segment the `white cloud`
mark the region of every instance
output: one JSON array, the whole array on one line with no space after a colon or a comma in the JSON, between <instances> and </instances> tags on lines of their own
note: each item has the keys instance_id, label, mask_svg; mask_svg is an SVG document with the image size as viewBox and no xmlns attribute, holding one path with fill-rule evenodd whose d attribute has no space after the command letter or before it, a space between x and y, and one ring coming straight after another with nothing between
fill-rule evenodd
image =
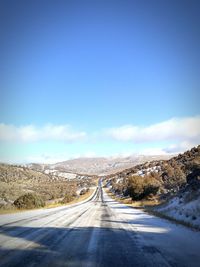
<instances>
[{"instance_id":1,"label":"white cloud","mask_svg":"<svg viewBox=\"0 0 200 267\"><path fill-rule=\"evenodd\" d=\"M200 144L199 143L189 142L185 141L177 144L172 144L167 147L163 149L166 153L181 153L187 150L190 150L191 148L196 146Z\"/></svg>"},{"instance_id":2,"label":"white cloud","mask_svg":"<svg viewBox=\"0 0 200 267\"><path fill-rule=\"evenodd\" d=\"M87 151L83 153L62 153L46 153L38 154L33 156L29 156L22 162L29 163L39 163L52 164L72 159L80 158L84 158L97 157L96 153L92 151Z\"/></svg>"},{"instance_id":3,"label":"white cloud","mask_svg":"<svg viewBox=\"0 0 200 267\"><path fill-rule=\"evenodd\" d=\"M36 163L51 164L64 161L70 159L70 156L66 153L65 155L64 153L58 154L59 153L52 154L48 154L42 153L44 154L40 154L32 156L28 156L24 162L27 163Z\"/></svg>"},{"instance_id":4,"label":"white cloud","mask_svg":"<svg viewBox=\"0 0 200 267\"><path fill-rule=\"evenodd\" d=\"M142 149L140 152L140 154L145 155L156 155L154 156L159 155L167 155L173 153L171 152L168 153L165 149L161 148L157 148L153 147L151 148Z\"/></svg>"},{"instance_id":5,"label":"white cloud","mask_svg":"<svg viewBox=\"0 0 200 267\"><path fill-rule=\"evenodd\" d=\"M197 144L200 140L200 115L195 117L179 118L173 118L169 120L159 123L144 127L133 125L126 125L116 128L111 128L106 130L106 135L117 141L131 141L137 143L153 142L162 141L170 141L172 140L177 141L188 142Z\"/></svg>"},{"instance_id":6,"label":"white cloud","mask_svg":"<svg viewBox=\"0 0 200 267\"><path fill-rule=\"evenodd\" d=\"M78 141L83 139L86 137L86 133L83 131L77 131L73 130L71 126L67 125L55 125L49 124L45 125L42 127L37 127L33 125L29 125L25 126L17 127L13 125L0 124L0 141L29 142L31 142L45 140L65 141L67 142Z\"/></svg>"}]
</instances>

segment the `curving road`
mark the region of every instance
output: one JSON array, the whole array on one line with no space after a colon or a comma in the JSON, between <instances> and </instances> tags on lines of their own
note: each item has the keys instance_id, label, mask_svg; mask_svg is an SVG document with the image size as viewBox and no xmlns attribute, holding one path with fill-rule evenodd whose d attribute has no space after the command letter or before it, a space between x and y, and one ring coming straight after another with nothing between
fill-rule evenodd
<instances>
[{"instance_id":1,"label":"curving road","mask_svg":"<svg viewBox=\"0 0 200 267\"><path fill-rule=\"evenodd\" d=\"M96 191L90 199L81 203L69 206L50 209L35 210L26 212L6 215L0 215L0 266L12 267L17 266L23 267L42 266L100 266L104 267L109 266L121 266L125 267L130 266L142 266L149 267L154 266L195 267L200 266L200 233L170 222L147 214L139 210L128 207L112 200L103 192L100 183Z\"/></svg>"}]
</instances>

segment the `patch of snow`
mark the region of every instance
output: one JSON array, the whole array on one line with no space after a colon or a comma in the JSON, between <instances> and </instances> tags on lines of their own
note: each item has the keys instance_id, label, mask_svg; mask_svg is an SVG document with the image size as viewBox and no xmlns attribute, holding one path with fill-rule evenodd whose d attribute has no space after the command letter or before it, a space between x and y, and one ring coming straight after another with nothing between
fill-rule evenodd
<instances>
[{"instance_id":1,"label":"patch of snow","mask_svg":"<svg viewBox=\"0 0 200 267\"><path fill-rule=\"evenodd\" d=\"M73 173L63 172L57 171L59 170L51 169L53 170L49 169L47 169L43 172L46 174L51 174L61 177L68 179L73 179L77 178L77 175Z\"/></svg>"},{"instance_id":2,"label":"patch of snow","mask_svg":"<svg viewBox=\"0 0 200 267\"><path fill-rule=\"evenodd\" d=\"M173 218L177 220L185 222L200 228L200 190L198 195L189 201L186 201L189 192L185 193L181 198L179 197L175 197L166 204L162 206L161 206L154 209ZM192 194L191 191L190 194Z\"/></svg>"}]
</instances>

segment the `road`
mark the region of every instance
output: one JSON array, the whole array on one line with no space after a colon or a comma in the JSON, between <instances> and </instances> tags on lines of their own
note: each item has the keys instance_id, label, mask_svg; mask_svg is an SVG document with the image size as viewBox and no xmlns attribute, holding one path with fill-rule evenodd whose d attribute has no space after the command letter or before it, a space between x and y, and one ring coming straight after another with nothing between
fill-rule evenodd
<instances>
[{"instance_id":1,"label":"road","mask_svg":"<svg viewBox=\"0 0 200 267\"><path fill-rule=\"evenodd\" d=\"M49 209L36 210L6 215L0 215L0 266L18 266L23 267L42 266L79 266L100 266L104 267L111 266L124 266L149 267L154 266L195 267L200 266L200 233L180 225L177 225L166 220L149 215L139 210L128 207L109 198L99 185L93 196L89 200L82 203L68 206Z\"/></svg>"}]
</instances>

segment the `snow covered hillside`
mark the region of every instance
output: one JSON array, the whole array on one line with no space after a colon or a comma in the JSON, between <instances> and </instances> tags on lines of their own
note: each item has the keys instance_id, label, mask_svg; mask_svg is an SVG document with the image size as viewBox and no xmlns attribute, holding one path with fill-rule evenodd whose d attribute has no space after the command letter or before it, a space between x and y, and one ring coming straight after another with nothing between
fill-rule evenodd
<instances>
[{"instance_id":1,"label":"snow covered hillside","mask_svg":"<svg viewBox=\"0 0 200 267\"><path fill-rule=\"evenodd\" d=\"M178 221L185 222L200 229L200 189L196 191L193 191L190 190L180 195L173 198L167 203L159 207L156 207L155 210L163 214L173 218L177 220Z\"/></svg>"}]
</instances>

